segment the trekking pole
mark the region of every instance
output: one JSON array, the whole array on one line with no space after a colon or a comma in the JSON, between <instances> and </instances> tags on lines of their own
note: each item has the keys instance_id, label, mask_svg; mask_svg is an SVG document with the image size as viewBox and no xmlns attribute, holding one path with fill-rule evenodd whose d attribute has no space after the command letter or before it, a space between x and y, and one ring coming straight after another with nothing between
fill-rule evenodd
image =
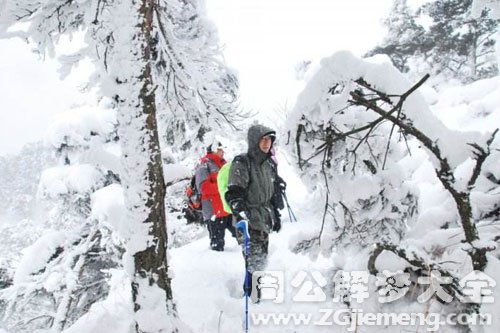
<instances>
[{"instance_id":1,"label":"trekking pole","mask_svg":"<svg viewBox=\"0 0 500 333\"><path fill-rule=\"evenodd\" d=\"M249 282L248 266L249 240L250 238L248 230L248 221L242 220L236 224L236 228L240 230L243 234L244 238L244 244L245 266L245 278L244 282L245 288L245 332L248 333L248 307L249 293L249 289L248 291L250 280Z\"/></svg>"},{"instance_id":2,"label":"trekking pole","mask_svg":"<svg viewBox=\"0 0 500 333\"><path fill-rule=\"evenodd\" d=\"M289 214L290 222L295 222L293 221L294 219L296 223L297 221L297 219L290 206L287 198L285 190L283 190L282 193L285 200L285 201L287 208ZM293 220L292 218L293 216Z\"/></svg>"}]
</instances>

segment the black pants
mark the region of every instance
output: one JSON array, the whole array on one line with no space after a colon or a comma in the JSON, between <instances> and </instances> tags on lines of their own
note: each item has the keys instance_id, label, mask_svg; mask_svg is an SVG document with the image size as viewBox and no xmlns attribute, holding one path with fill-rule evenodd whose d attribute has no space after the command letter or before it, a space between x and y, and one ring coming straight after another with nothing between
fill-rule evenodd
<instances>
[{"instance_id":1,"label":"black pants","mask_svg":"<svg viewBox=\"0 0 500 333\"><path fill-rule=\"evenodd\" d=\"M232 224L232 217L233 216L229 215L225 217L216 218L215 220L208 220L207 225L209 233L210 241L210 246L212 250L219 251L223 251L224 249L225 242L224 238L225 234L225 230L228 229L234 238L236 236L236 232L234 227Z\"/></svg>"}]
</instances>

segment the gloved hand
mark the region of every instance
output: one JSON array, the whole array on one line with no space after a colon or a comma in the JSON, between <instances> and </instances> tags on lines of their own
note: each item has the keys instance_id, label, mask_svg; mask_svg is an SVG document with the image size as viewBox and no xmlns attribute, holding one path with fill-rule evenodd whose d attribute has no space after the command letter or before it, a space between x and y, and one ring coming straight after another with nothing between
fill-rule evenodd
<instances>
[{"instance_id":1,"label":"gloved hand","mask_svg":"<svg viewBox=\"0 0 500 333\"><path fill-rule=\"evenodd\" d=\"M281 229L281 221L280 217L281 215L277 209L275 209L275 220L273 221L272 230L272 231L279 232Z\"/></svg>"},{"instance_id":2,"label":"gloved hand","mask_svg":"<svg viewBox=\"0 0 500 333\"><path fill-rule=\"evenodd\" d=\"M279 189L283 192L286 190L287 184L280 176L277 176L276 182L278 185Z\"/></svg>"},{"instance_id":3,"label":"gloved hand","mask_svg":"<svg viewBox=\"0 0 500 333\"><path fill-rule=\"evenodd\" d=\"M279 232L281 229L281 223L280 218L276 218L276 219L273 224L272 227L272 231Z\"/></svg>"},{"instance_id":4,"label":"gloved hand","mask_svg":"<svg viewBox=\"0 0 500 333\"><path fill-rule=\"evenodd\" d=\"M248 220L250 217L248 212L248 208L246 204L243 199L234 199L229 203L234 216L236 217L237 221L244 220Z\"/></svg>"}]
</instances>

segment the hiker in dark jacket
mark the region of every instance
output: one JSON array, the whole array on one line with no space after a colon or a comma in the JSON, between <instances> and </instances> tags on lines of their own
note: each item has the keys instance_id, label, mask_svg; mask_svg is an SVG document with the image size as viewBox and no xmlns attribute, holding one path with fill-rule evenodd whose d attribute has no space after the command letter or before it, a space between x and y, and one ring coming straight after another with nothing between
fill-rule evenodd
<instances>
[{"instance_id":1,"label":"hiker in dark jacket","mask_svg":"<svg viewBox=\"0 0 500 333\"><path fill-rule=\"evenodd\" d=\"M218 190L217 181L217 175L220 169L226 162L224 159L224 148L220 142L215 141L207 147L207 155L202 158L196 170L195 176L196 188L201 192L201 203L203 218L206 224L209 232L210 244L211 249L217 251L223 251L225 243L224 237L226 228L235 236L235 230L232 224L232 216L224 211L222 201Z\"/></svg>"},{"instance_id":2,"label":"hiker in dark jacket","mask_svg":"<svg viewBox=\"0 0 500 333\"><path fill-rule=\"evenodd\" d=\"M276 137L275 131L262 125L252 125L248 131L248 154L239 155L234 158L229 172L228 187L225 198L231 207L236 222L240 220L248 220L248 224L250 239L249 253L247 259L246 266L249 282L253 272L265 270L268 252L269 234L272 230L277 232L282 228L278 208L274 201L275 195L275 181L278 177L276 164L271 157L271 149ZM245 292L249 296L251 290L251 284Z\"/></svg>"}]
</instances>

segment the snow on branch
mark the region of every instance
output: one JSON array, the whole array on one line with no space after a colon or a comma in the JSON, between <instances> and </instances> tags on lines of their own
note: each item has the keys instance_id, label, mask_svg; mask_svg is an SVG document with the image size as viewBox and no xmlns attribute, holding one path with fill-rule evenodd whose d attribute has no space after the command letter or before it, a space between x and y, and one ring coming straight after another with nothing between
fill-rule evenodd
<instances>
[{"instance_id":1,"label":"snow on branch","mask_svg":"<svg viewBox=\"0 0 500 333\"><path fill-rule=\"evenodd\" d=\"M464 296L459 285L459 280L446 270L443 269L434 263L429 263L424 259L413 253L408 254L406 250L397 246L398 245L383 243L377 243L374 248L369 258L367 267L370 274L375 276L379 273L376 267L376 260L385 250L393 253L407 262L412 266L425 272L438 271L444 277L451 277L453 282L445 286L452 295L459 295Z\"/></svg>"},{"instance_id":2,"label":"snow on branch","mask_svg":"<svg viewBox=\"0 0 500 333\"><path fill-rule=\"evenodd\" d=\"M492 249L474 247L473 243L480 239L474 222L472 219L472 209L470 201L470 189L472 188L481 172L481 168L484 162L491 153L490 147L498 130L495 131L487 141L485 149L475 142L467 144L474 148L473 154L476 162L472 175L468 182L468 189L464 190L457 189L452 167L450 165L447 158L442 155L441 148L437 142L433 140L421 130L414 126L411 120L406 117L401 111L405 99L421 85L427 77L424 77L422 80L402 95L396 107L390 110L385 110L376 104L380 99L387 100L386 94L377 90L372 88L368 89L380 97L379 98L369 99L365 96L358 89L350 92L354 104L363 106L379 115L380 122L385 119L397 126L406 134L414 137L419 141L432 153L439 163L439 167L436 171L436 175L446 190L450 193L454 200L459 213L461 222L464 232L466 242L472 246L469 252L474 269L483 270L486 265L486 252ZM363 80L356 80L357 83L364 87L368 84ZM396 111L398 111L397 116L392 115Z\"/></svg>"},{"instance_id":3,"label":"snow on branch","mask_svg":"<svg viewBox=\"0 0 500 333\"><path fill-rule=\"evenodd\" d=\"M329 58L323 59L320 67L299 97L296 105L288 120L291 134L295 134L295 149L300 167L308 172L316 182L321 181L322 196L327 198L323 216L328 216L333 225L325 237L329 237L331 246L336 246L342 238L366 245L382 241L373 237L373 233L384 237L384 243L396 243L403 237L409 226L418 219L418 191L413 191L408 182L418 167L411 150L424 148L422 158L431 163L437 179L453 200L457 215L451 218L462 228L466 252L470 257L473 270L484 270L487 263L486 253L492 249L480 241L476 223L481 214L473 214L471 195L473 188L478 193L475 185L479 178L483 182L490 168L493 144L497 131L489 135L473 132L454 131L445 126L432 112L418 90L430 76L425 76L415 84L411 84L392 64L357 58L348 52L338 52ZM325 218L321 224L321 234L325 227Z\"/></svg>"}]
</instances>

